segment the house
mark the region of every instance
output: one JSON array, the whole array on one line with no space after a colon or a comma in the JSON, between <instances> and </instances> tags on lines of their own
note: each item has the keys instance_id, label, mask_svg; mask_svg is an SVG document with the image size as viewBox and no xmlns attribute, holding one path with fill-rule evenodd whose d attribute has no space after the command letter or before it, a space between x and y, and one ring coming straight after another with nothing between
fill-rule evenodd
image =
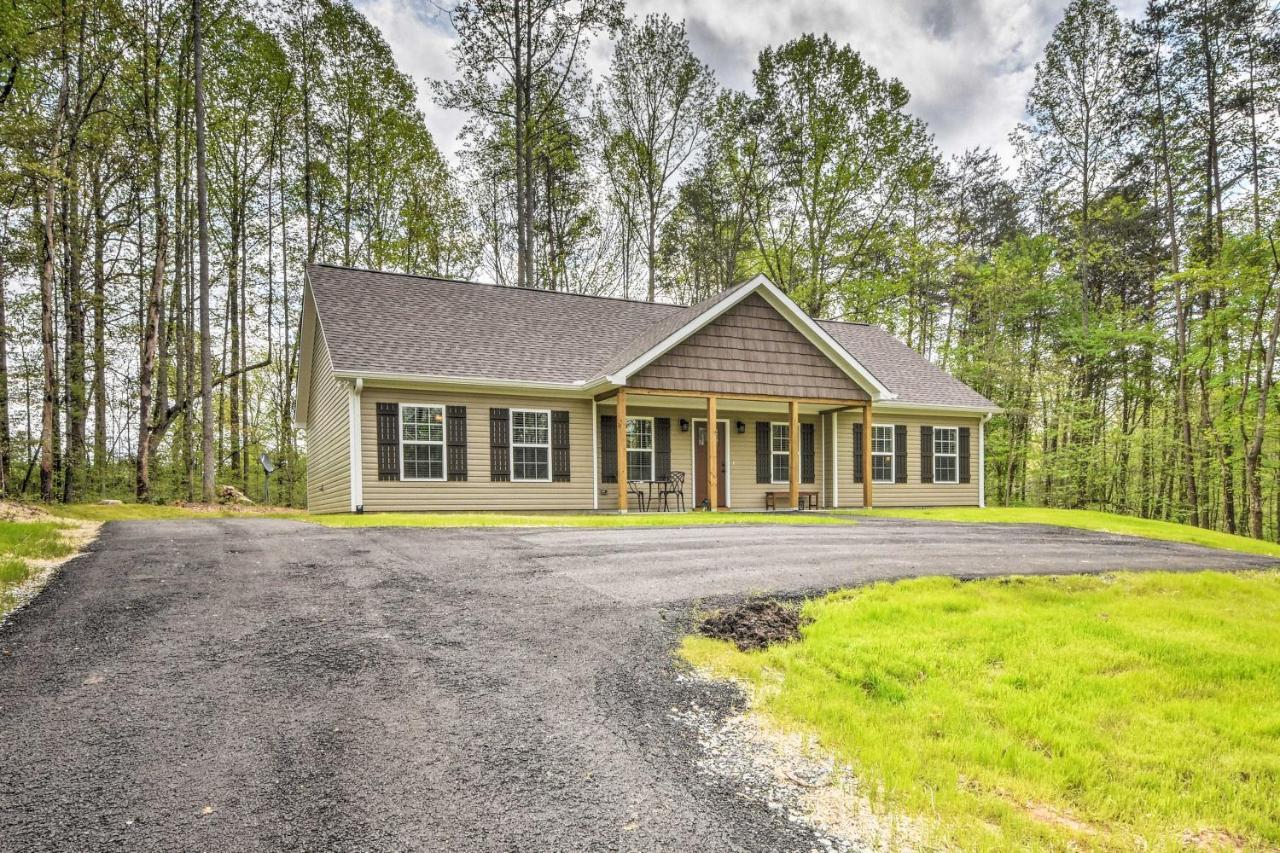
<instances>
[{"instance_id":1,"label":"house","mask_svg":"<svg viewBox=\"0 0 1280 853\"><path fill-rule=\"evenodd\" d=\"M689 307L314 265L308 268L301 325L296 421L307 431L309 508L315 512L446 510L620 510L639 507L627 481L644 493L671 472L684 472L684 506L745 511L813 505L828 507L983 505L984 424L997 407L879 328L863 324L814 320L761 275Z\"/></svg>"}]
</instances>

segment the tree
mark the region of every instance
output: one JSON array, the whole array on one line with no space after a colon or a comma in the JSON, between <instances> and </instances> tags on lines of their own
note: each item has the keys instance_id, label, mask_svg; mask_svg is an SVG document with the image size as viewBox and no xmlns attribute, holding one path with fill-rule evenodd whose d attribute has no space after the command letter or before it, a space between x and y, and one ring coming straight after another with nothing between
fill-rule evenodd
<instances>
[{"instance_id":1,"label":"tree","mask_svg":"<svg viewBox=\"0 0 1280 853\"><path fill-rule=\"evenodd\" d=\"M592 35L613 30L621 24L622 0L463 0L450 14L458 39L453 51L459 72L458 80L434 82L437 99L442 106L472 113L471 133L484 138L486 128L501 128L503 139L509 138L511 171L502 177L515 183L516 283L523 287L534 286L534 228L537 204L534 176L536 151L546 148L546 137L555 131L555 117L572 111L565 97L572 81L582 74L581 66Z\"/></svg>"},{"instance_id":2,"label":"tree","mask_svg":"<svg viewBox=\"0 0 1280 853\"><path fill-rule=\"evenodd\" d=\"M646 255L649 301L655 301L660 233L675 204L675 181L689 160L697 152L707 132L716 85L711 69L695 57L690 49L683 22L677 24L665 15L648 15L638 27L633 21L623 26L615 48L610 73L601 89L598 121L604 144L604 162L619 197L636 199L637 204L623 207L633 232L638 234Z\"/></svg>"},{"instance_id":3,"label":"tree","mask_svg":"<svg viewBox=\"0 0 1280 853\"><path fill-rule=\"evenodd\" d=\"M910 95L898 80L886 80L848 46L838 46L827 36L805 35L778 48L767 48L760 55L754 77L769 178L764 203L755 220L756 244L767 274L812 314L823 317L832 309L834 296L844 298L856 292L852 286L871 259L871 249L890 226L893 215L910 189L927 186L935 167L935 155L923 124L904 111Z\"/></svg>"}]
</instances>

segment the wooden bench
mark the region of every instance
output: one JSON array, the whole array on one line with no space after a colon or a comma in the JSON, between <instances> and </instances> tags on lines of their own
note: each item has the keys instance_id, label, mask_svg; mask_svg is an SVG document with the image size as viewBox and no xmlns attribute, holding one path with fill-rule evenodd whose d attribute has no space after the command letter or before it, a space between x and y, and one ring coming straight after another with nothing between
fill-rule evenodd
<instances>
[{"instance_id":1,"label":"wooden bench","mask_svg":"<svg viewBox=\"0 0 1280 853\"><path fill-rule=\"evenodd\" d=\"M777 500L781 499L788 504L790 500L790 491L765 491L765 511L777 510ZM815 490L807 491L801 490L799 494L799 509L818 509L819 492Z\"/></svg>"}]
</instances>

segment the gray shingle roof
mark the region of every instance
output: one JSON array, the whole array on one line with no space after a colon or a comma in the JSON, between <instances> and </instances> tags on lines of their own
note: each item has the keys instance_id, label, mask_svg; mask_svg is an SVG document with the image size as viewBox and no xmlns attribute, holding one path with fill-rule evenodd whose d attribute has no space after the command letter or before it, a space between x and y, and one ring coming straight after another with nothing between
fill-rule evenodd
<instances>
[{"instance_id":1,"label":"gray shingle roof","mask_svg":"<svg viewBox=\"0 0 1280 853\"><path fill-rule=\"evenodd\" d=\"M335 372L391 374L569 384L591 382L626 364L731 293L733 288L691 307L463 282L324 265L308 266L308 281ZM991 403L882 330L866 325L821 321L825 330L904 403L991 408Z\"/></svg>"}]
</instances>

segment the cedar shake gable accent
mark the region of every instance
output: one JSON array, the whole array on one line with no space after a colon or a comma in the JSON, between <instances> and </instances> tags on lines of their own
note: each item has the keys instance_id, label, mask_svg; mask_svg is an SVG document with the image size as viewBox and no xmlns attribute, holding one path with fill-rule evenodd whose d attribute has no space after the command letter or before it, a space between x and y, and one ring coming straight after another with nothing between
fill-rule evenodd
<instances>
[{"instance_id":1,"label":"cedar shake gable accent","mask_svg":"<svg viewBox=\"0 0 1280 853\"><path fill-rule=\"evenodd\" d=\"M753 293L629 377L628 386L648 390L685 390L718 393L758 394L842 400L868 400L870 395L838 367L759 294Z\"/></svg>"}]
</instances>

